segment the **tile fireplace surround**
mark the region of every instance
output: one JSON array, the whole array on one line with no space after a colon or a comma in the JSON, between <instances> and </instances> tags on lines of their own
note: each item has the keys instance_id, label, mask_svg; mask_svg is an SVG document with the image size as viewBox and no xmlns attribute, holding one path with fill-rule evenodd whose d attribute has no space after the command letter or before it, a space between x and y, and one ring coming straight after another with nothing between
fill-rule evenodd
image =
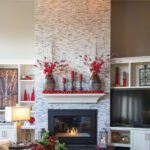
<instances>
[{"instance_id":1,"label":"tile fireplace surround","mask_svg":"<svg viewBox=\"0 0 150 150\"><path fill-rule=\"evenodd\" d=\"M78 74L81 73L83 74L83 89L88 91L89 87L89 81L91 74L88 67L84 66L83 62L79 56L86 54L94 59L96 52L96 40L97 42L98 55L104 54L105 55L110 54L110 20L111 4L110 0L61 0L57 1L51 0L36 0L35 5L35 35L37 54L36 58L39 59L46 54L46 56L51 54L51 50L52 42L54 43L55 55L55 59L66 59L66 63L68 63L70 68L76 72L75 77L75 87L78 87ZM103 130L103 128L108 128L110 121L110 100L109 96L110 90L110 72L109 68L110 64L109 61L105 66L100 76L102 83L102 88L107 96L102 97L97 103L89 104L83 103L71 104L73 103L61 104L62 103L53 104L48 101L47 97L45 97L41 94L43 86L44 77L40 71L36 70L35 85L36 100L34 108L36 121L35 126L35 137L38 138L38 132L43 128L48 129L48 109L68 109L66 110L75 109L97 109L97 141L99 141L99 131ZM69 91L70 85L70 71L64 73L66 74L55 73L54 76L56 83L56 90L62 89L62 85L61 81L64 74L67 79L67 87ZM82 102L83 97L81 97Z\"/></svg>"},{"instance_id":2,"label":"tile fireplace surround","mask_svg":"<svg viewBox=\"0 0 150 150\"><path fill-rule=\"evenodd\" d=\"M35 115L36 121L36 125L35 123L36 128L35 132L36 134L36 138L38 138L38 132L41 131L42 128L48 129L48 109L52 110L53 109L57 109L61 110L63 109L67 110L80 109L89 110L93 109L97 110L97 143L99 143L99 132L103 130L104 128L107 129L108 129L109 125L110 115L110 102L109 98L105 98L100 100L97 104L50 104L48 100L41 95L41 96L39 95L38 99L38 103L36 103L34 108L36 112Z\"/></svg>"}]
</instances>

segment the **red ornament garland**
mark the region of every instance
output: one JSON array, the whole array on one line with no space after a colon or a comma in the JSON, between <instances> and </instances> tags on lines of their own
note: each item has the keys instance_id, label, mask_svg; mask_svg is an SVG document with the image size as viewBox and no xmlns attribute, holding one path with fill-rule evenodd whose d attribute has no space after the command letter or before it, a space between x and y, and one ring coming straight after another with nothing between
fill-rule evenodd
<instances>
[{"instance_id":1,"label":"red ornament garland","mask_svg":"<svg viewBox=\"0 0 150 150\"><path fill-rule=\"evenodd\" d=\"M104 93L104 91L103 90L99 90L87 91L45 91L45 90L41 93L46 94L93 94Z\"/></svg>"}]
</instances>

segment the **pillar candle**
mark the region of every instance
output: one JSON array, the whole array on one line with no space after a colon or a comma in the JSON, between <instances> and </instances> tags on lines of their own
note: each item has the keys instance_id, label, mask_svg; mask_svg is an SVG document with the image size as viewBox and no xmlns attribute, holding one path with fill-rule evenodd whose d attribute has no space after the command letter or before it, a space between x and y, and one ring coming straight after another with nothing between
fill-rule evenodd
<instances>
[{"instance_id":1,"label":"pillar candle","mask_svg":"<svg viewBox=\"0 0 150 150\"><path fill-rule=\"evenodd\" d=\"M62 78L62 82L65 83L66 82L66 78Z\"/></svg>"},{"instance_id":2,"label":"pillar candle","mask_svg":"<svg viewBox=\"0 0 150 150\"><path fill-rule=\"evenodd\" d=\"M71 78L74 79L74 70L72 70L71 73Z\"/></svg>"},{"instance_id":3,"label":"pillar candle","mask_svg":"<svg viewBox=\"0 0 150 150\"><path fill-rule=\"evenodd\" d=\"M82 80L82 74L79 74L79 80Z\"/></svg>"}]
</instances>

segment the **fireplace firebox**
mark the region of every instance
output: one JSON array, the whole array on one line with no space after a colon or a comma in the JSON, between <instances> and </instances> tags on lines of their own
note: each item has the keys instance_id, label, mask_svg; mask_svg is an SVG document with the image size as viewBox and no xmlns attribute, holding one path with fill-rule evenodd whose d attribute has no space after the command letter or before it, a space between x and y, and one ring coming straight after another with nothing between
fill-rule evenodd
<instances>
[{"instance_id":1,"label":"fireplace firebox","mask_svg":"<svg viewBox=\"0 0 150 150\"><path fill-rule=\"evenodd\" d=\"M48 110L48 128L52 135L54 135L58 137L61 142L65 142L67 146L84 146L84 145L88 146L96 145L97 143L97 110L81 110L77 109L73 110L59 110L55 109L51 110L52 109Z\"/></svg>"}]
</instances>

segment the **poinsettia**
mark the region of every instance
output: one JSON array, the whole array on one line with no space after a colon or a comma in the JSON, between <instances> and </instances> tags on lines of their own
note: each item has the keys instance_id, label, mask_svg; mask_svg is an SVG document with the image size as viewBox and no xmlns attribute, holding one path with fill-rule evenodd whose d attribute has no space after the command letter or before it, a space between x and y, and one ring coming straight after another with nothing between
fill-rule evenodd
<instances>
[{"instance_id":1,"label":"poinsettia","mask_svg":"<svg viewBox=\"0 0 150 150\"><path fill-rule=\"evenodd\" d=\"M59 62L57 61L53 62L49 61L47 57L43 57L45 58L43 60L39 60L38 58L37 62L38 63L34 66L40 69L41 70L43 70L43 73L47 75L51 75L54 71L59 70L63 70L63 68L68 66L68 64L65 64L65 60L60 60Z\"/></svg>"},{"instance_id":2,"label":"poinsettia","mask_svg":"<svg viewBox=\"0 0 150 150\"><path fill-rule=\"evenodd\" d=\"M83 55L79 55L79 57L83 58L84 64L85 65L89 67L90 72L92 72L93 76L97 75L101 73L101 70L106 60L109 60L109 55L106 55L105 59L103 53L101 56L97 57L95 57L92 61L92 58L87 56L88 55L81 56Z\"/></svg>"}]
</instances>

